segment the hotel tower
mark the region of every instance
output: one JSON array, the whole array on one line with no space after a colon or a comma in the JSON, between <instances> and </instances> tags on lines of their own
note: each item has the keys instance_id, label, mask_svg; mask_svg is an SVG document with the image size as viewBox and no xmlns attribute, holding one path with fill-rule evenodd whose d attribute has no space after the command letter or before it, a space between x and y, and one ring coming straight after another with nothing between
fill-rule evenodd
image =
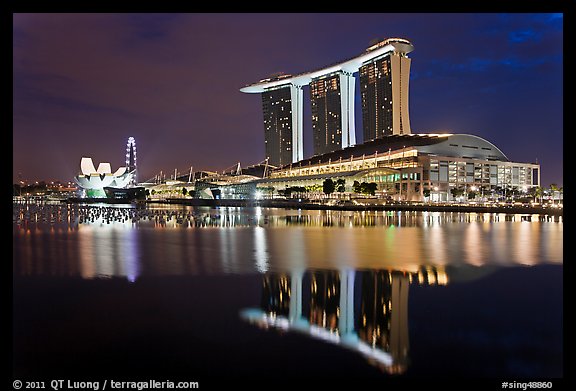
<instances>
[{"instance_id":1,"label":"hotel tower","mask_svg":"<svg viewBox=\"0 0 576 391\"><path fill-rule=\"evenodd\" d=\"M364 142L390 135L400 135L411 134L408 110L408 94L410 67L410 58L406 55L414 49L409 41L399 38L390 38L372 45L361 54L343 62L317 70L296 75L278 74L241 88L240 91L247 93L261 93L264 119L265 143L265 153L269 163L276 166L283 166L303 160L303 87L309 86L314 146L314 156L356 145L354 105L356 74L360 77L360 90L362 105L362 118Z\"/></svg>"}]
</instances>

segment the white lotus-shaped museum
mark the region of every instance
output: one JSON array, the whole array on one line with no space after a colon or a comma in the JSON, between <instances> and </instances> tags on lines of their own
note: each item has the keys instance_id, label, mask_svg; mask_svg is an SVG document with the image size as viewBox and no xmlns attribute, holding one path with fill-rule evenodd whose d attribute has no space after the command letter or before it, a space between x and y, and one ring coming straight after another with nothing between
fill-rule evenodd
<instances>
[{"instance_id":1,"label":"white lotus-shaped museum","mask_svg":"<svg viewBox=\"0 0 576 391\"><path fill-rule=\"evenodd\" d=\"M81 160L81 173L74 178L77 184L85 190L89 190L96 191L100 195L104 194L104 187L110 187L125 188L130 182L134 174L127 171L127 167L120 167L112 174L110 163L99 163L97 170L95 167L92 158L84 157Z\"/></svg>"}]
</instances>

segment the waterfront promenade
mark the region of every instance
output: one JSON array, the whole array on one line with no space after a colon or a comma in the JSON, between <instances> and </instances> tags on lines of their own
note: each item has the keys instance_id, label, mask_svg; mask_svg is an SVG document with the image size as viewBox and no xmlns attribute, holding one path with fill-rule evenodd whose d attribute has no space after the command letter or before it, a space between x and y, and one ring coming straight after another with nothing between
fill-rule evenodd
<instances>
[{"instance_id":1,"label":"waterfront promenade","mask_svg":"<svg viewBox=\"0 0 576 391\"><path fill-rule=\"evenodd\" d=\"M313 210L358 211L387 211L400 212L404 211L439 212L472 213L485 213L515 215L522 215L523 220L531 220L533 215L540 215L540 221L544 219L558 221L563 220L563 207L556 207L524 204L510 205L501 205L453 204L396 202L378 203L371 203L353 202L349 200L334 200L330 203L313 202L306 200L269 199L261 200L239 200L227 199L223 200L211 199L169 198L158 200L149 200L132 203L128 201L104 199L84 199L70 198L59 202L52 202L48 204L97 204L124 205L136 204L138 209L147 206L162 205L212 207L256 207ZM27 204L42 205L45 201L18 200L13 203L21 207Z\"/></svg>"},{"instance_id":2,"label":"waterfront promenade","mask_svg":"<svg viewBox=\"0 0 576 391\"><path fill-rule=\"evenodd\" d=\"M150 200L145 202L152 204L169 204L193 206L249 207L270 207L294 209L319 210L377 211L415 211L492 213L519 214L530 215L535 214L553 216L563 216L563 208L559 208L525 205L489 205L457 204L416 203L402 202L396 202L381 204L361 204L343 200L339 203L331 204L305 201L277 199L273 200L230 200L171 198L161 200Z\"/></svg>"}]
</instances>

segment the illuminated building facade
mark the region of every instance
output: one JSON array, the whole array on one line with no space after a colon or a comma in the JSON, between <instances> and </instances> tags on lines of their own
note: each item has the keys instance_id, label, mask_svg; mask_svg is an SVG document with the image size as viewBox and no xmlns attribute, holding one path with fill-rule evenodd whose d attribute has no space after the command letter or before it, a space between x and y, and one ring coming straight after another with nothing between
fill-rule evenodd
<instances>
[{"instance_id":1,"label":"illuminated building facade","mask_svg":"<svg viewBox=\"0 0 576 391\"><path fill-rule=\"evenodd\" d=\"M128 186L133 177L133 172L129 172L126 167L120 167L112 174L110 163L100 163L96 169L91 158L84 156L81 160L81 173L74 177L75 182L83 189L84 196L94 198L103 198L108 197L104 189L108 187L123 188Z\"/></svg>"},{"instance_id":2,"label":"illuminated building facade","mask_svg":"<svg viewBox=\"0 0 576 391\"><path fill-rule=\"evenodd\" d=\"M481 196L486 196L498 189L518 190L526 192L531 188L540 185L540 165L533 163L511 162L495 145L477 136L462 134L412 134L385 136L348 148L309 158L288 166L272 171L270 178L258 180L258 187L272 186L278 189L294 186L321 185L326 178L341 179L346 180L346 192L353 192L353 184L354 180L377 183L379 195L390 197L396 200L411 201L424 201L426 196L432 201L451 201L455 199L454 188L466 192L474 191Z\"/></svg>"},{"instance_id":3,"label":"illuminated building facade","mask_svg":"<svg viewBox=\"0 0 576 391\"><path fill-rule=\"evenodd\" d=\"M224 175L214 174L195 181L194 187L195 191L195 198L208 199L254 199L256 192L256 181L257 177L249 175Z\"/></svg>"},{"instance_id":4,"label":"illuminated building facade","mask_svg":"<svg viewBox=\"0 0 576 391\"><path fill-rule=\"evenodd\" d=\"M74 177L75 182L81 187L85 197L94 198L127 198L130 193L142 197L141 189L131 190L122 190L129 187L132 188L136 186L137 182L137 163L136 146L134 137L129 137L126 147L125 162L125 166L119 168L112 174L110 163L99 163L97 170L95 167L91 157L82 157L80 167L81 173Z\"/></svg>"},{"instance_id":5,"label":"illuminated building facade","mask_svg":"<svg viewBox=\"0 0 576 391\"><path fill-rule=\"evenodd\" d=\"M339 77L338 74L335 74L313 80L310 84L310 90L312 114L312 124L314 144L314 154L316 155L334 151L341 148L342 140L341 117L341 101Z\"/></svg>"},{"instance_id":6,"label":"illuminated building facade","mask_svg":"<svg viewBox=\"0 0 576 391\"><path fill-rule=\"evenodd\" d=\"M285 165L292 162L292 142L293 132L291 110L291 91L289 86L282 86L282 87L270 89L262 93L262 104L264 119L265 149L266 157L270 164L277 166Z\"/></svg>"},{"instance_id":7,"label":"illuminated building facade","mask_svg":"<svg viewBox=\"0 0 576 391\"><path fill-rule=\"evenodd\" d=\"M408 106L409 76L411 59L407 57L406 51L396 50L376 58L361 66L359 71L360 77L360 86L362 105L362 113L364 142L389 135L411 134Z\"/></svg>"}]
</instances>

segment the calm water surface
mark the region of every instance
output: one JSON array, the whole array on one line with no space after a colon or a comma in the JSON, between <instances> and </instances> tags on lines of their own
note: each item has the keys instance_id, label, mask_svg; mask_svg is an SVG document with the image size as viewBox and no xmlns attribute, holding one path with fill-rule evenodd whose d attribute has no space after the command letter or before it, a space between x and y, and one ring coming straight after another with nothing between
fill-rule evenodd
<instances>
[{"instance_id":1,"label":"calm water surface","mask_svg":"<svg viewBox=\"0 0 576 391\"><path fill-rule=\"evenodd\" d=\"M379 382L418 378L468 377L526 379L562 378L563 374L562 302L563 223L520 215L457 213L312 211L257 208L228 208L158 207L139 209L92 205L46 205L42 207L15 205L13 217L13 376L113 376L139 380L162 376L201 381L205 388L221 379L258 378L268 381L313 379L324 382L342 379Z\"/></svg>"}]
</instances>

